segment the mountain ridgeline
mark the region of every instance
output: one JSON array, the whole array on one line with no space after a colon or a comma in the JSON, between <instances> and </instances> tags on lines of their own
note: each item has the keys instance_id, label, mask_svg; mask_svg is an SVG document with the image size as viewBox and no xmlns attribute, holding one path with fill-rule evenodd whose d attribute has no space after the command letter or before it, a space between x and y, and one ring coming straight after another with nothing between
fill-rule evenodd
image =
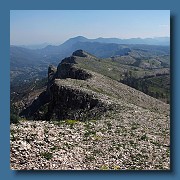
<instances>
[{"instance_id":1,"label":"mountain ridgeline","mask_svg":"<svg viewBox=\"0 0 180 180\"><path fill-rule=\"evenodd\" d=\"M105 39L101 38L95 39L89 39L79 36L68 40L64 43L58 46L47 46L41 49L28 49L23 47L11 46L10 51L11 75L11 104L17 106L16 108L18 113L27 106L33 102L33 98L37 97L42 90L44 90L49 82L49 79L47 83L47 71L49 64L53 65L51 70L57 67L58 78L71 78L74 76L75 79L82 80L91 79L90 77L92 73L86 74L85 72L91 71L89 72L97 73L116 81L127 85L142 92L166 103L170 103L170 46L140 44L117 44L122 42L116 39ZM41 95L41 99L46 99L44 103L46 104L48 100L47 93ZM76 71L76 66L78 66L78 71ZM67 77L66 72L70 72ZM52 81L56 79L54 75ZM68 71L69 67L72 71ZM82 50L76 50L78 49L84 49Z\"/></svg>"},{"instance_id":2,"label":"mountain ridgeline","mask_svg":"<svg viewBox=\"0 0 180 180\"><path fill-rule=\"evenodd\" d=\"M168 105L148 96L113 79L113 75L110 79L105 72L109 72L109 68L106 68L106 63L92 55L82 50L77 50L69 57L62 60L60 64L56 68L53 66L49 66L48 71L48 80L47 84L46 89L39 94L34 100L35 101L28 102L28 97L25 103L27 105L21 108L24 109L20 112L20 116L24 116L28 118L39 120L40 119L48 120L55 119L68 119L83 120L99 118L102 115L106 114L106 112L113 111L122 105L117 102L129 103L161 113L168 113ZM31 96L31 93L28 95Z\"/></svg>"},{"instance_id":3,"label":"mountain ridgeline","mask_svg":"<svg viewBox=\"0 0 180 180\"><path fill-rule=\"evenodd\" d=\"M156 98L168 103L170 102L170 62L169 47L155 46L148 46L138 45L138 49L136 45L130 45L128 54L127 52L123 55L112 56L108 58L99 58L94 55L87 55L88 53L85 54L92 61L86 61L82 59L78 62L79 66L85 69L96 72L128 85L149 95ZM46 62L46 58L40 61L36 60L35 56L28 55L26 60L26 51L23 47L23 54L21 50L16 52L16 46L11 54L11 99L16 99L23 96L32 89L45 84L45 79L47 75L47 69L49 64L53 64L57 67L56 63L50 62ZM70 61L74 62L74 58L72 56ZM70 58L64 58L63 62L65 60ZM30 58L34 58L32 62ZM73 54L80 51L75 51ZM61 59L60 58L59 62L63 61ZM28 64L28 61L33 64ZM42 82L42 77L44 79ZM125 51L127 50L125 47ZM14 57L17 56L17 58Z\"/></svg>"}]
</instances>

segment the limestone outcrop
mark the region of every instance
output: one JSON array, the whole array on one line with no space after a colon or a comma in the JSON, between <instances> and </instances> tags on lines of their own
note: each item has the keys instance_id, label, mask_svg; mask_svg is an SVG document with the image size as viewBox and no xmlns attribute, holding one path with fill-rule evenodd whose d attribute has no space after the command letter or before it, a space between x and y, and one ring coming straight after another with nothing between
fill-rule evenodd
<instances>
[{"instance_id":1,"label":"limestone outcrop","mask_svg":"<svg viewBox=\"0 0 180 180\"><path fill-rule=\"evenodd\" d=\"M55 81L57 79L65 79L67 78L84 81L92 77L92 75L84 69L76 67L75 56L70 57L65 59L58 65L57 70L54 66L50 65L48 69L48 81L46 90L39 95L37 99L34 100L30 106L23 110L20 114L20 116L24 116L27 118L35 119L36 120L40 119L45 120L56 119L60 120L67 119L85 120L90 119L97 118L101 115L106 112L107 107L101 100L85 91L72 87L67 87L60 83L56 84ZM79 50L75 52L72 54L81 57L86 57L81 50Z\"/></svg>"}]
</instances>

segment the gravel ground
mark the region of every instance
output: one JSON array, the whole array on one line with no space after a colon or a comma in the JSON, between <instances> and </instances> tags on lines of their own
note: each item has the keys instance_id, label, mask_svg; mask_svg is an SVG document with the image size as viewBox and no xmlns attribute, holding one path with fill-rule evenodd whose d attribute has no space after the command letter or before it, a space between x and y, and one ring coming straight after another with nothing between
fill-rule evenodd
<instances>
[{"instance_id":1,"label":"gravel ground","mask_svg":"<svg viewBox=\"0 0 180 180\"><path fill-rule=\"evenodd\" d=\"M16 170L96 170L170 170L170 125L169 116L153 112L133 105L123 108L122 106L120 111L110 113L98 120L91 120L86 122L82 122L73 120L59 121L33 121L21 120L19 124L11 124L10 128L11 160L10 168Z\"/></svg>"}]
</instances>

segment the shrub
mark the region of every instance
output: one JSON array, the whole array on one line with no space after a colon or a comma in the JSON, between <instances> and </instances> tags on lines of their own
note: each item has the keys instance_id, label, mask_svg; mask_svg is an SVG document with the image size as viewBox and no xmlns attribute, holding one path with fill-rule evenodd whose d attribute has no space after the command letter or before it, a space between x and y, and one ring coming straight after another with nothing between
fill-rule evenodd
<instances>
[{"instance_id":1,"label":"shrub","mask_svg":"<svg viewBox=\"0 0 180 180\"><path fill-rule=\"evenodd\" d=\"M146 134L145 134L141 136L141 140L145 140L144 141L148 140L148 138Z\"/></svg>"},{"instance_id":2,"label":"shrub","mask_svg":"<svg viewBox=\"0 0 180 180\"><path fill-rule=\"evenodd\" d=\"M52 153L48 152L43 152L45 153L41 153L41 156L48 160L49 160L53 157Z\"/></svg>"},{"instance_id":3,"label":"shrub","mask_svg":"<svg viewBox=\"0 0 180 180\"><path fill-rule=\"evenodd\" d=\"M10 123L18 124L16 123L18 123L20 119L18 115L12 114L10 114Z\"/></svg>"}]
</instances>

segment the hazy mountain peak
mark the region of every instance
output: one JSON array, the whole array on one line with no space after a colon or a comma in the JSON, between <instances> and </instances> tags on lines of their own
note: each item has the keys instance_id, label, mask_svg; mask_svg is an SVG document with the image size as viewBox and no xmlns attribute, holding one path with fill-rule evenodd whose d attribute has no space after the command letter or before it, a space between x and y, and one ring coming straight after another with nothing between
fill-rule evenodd
<instances>
[{"instance_id":1,"label":"hazy mountain peak","mask_svg":"<svg viewBox=\"0 0 180 180\"><path fill-rule=\"evenodd\" d=\"M84 42L82 41L86 41L90 40L82 36L78 36L76 37L71 38L67 41L75 41L78 42L76 41Z\"/></svg>"},{"instance_id":2,"label":"hazy mountain peak","mask_svg":"<svg viewBox=\"0 0 180 180\"><path fill-rule=\"evenodd\" d=\"M170 45L170 37L162 37L146 38L142 38L138 37L136 38L122 39L118 38L107 38L99 37L94 39L90 39L83 36L78 36L69 39L62 44L65 45L72 45L78 42L93 42L104 43L108 43L125 44L139 44L156 45Z\"/></svg>"},{"instance_id":3,"label":"hazy mountain peak","mask_svg":"<svg viewBox=\"0 0 180 180\"><path fill-rule=\"evenodd\" d=\"M86 37L82 36L77 36L73 38L76 39L83 40L88 39Z\"/></svg>"}]
</instances>

